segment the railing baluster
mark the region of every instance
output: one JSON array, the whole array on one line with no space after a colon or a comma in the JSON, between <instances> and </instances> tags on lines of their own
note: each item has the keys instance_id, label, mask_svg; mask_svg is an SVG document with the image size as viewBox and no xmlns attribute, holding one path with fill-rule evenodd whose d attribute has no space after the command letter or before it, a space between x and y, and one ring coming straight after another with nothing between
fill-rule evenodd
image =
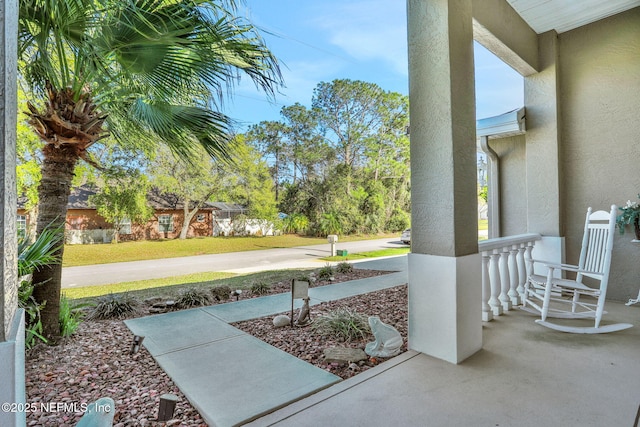
<instances>
[{"instance_id":1,"label":"railing baluster","mask_svg":"<svg viewBox=\"0 0 640 427\"><path fill-rule=\"evenodd\" d=\"M503 308L503 311L508 311L512 308L508 293L510 285L509 279L508 262L509 253L504 246L500 251L500 263L499 267L500 273L501 291L499 297L499 299Z\"/></svg>"},{"instance_id":2,"label":"railing baluster","mask_svg":"<svg viewBox=\"0 0 640 427\"><path fill-rule=\"evenodd\" d=\"M533 273L532 268L531 253L535 242L541 238L539 234L522 234L524 235L511 236L483 241L479 243L479 250L481 254L482 294L482 321L488 321L517 305L521 303L527 276Z\"/></svg>"},{"instance_id":3,"label":"railing baluster","mask_svg":"<svg viewBox=\"0 0 640 427\"><path fill-rule=\"evenodd\" d=\"M517 291L518 281L518 275L516 258L518 251L518 245L513 244L511 247L509 254L508 264L510 281L510 286L508 294L512 305L515 306L520 304L520 300L519 295Z\"/></svg>"},{"instance_id":4,"label":"railing baluster","mask_svg":"<svg viewBox=\"0 0 640 427\"><path fill-rule=\"evenodd\" d=\"M489 276L489 264L490 258L487 252L483 250L482 255L482 266L481 264L482 272L482 321L489 321L493 319L493 313L490 306L488 302L491 294L491 290Z\"/></svg>"},{"instance_id":5,"label":"railing baluster","mask_svg":"<svg viewBox=\"0 0 640 427\"><path fill-rule=\"evenodd\" d=\"M517 258L518 280L518 284L517 291L521 299L524 298L524 286L526 282L527 277L525 261L525 256L524 258L526 243L520 243L517 253Z\"/></svg>"},{"instance_id":6,"label":"railing baluster","mask_svg":"<svg viewBox=\"0 0 640 427\"><path fill-rule=\"evenodd\" d=\"M491 295L489 300L489 304L493 312L494 316L498 316L502 314L503 308L501 304L498 296L501 291L500 277L499 270L499 261L500 255L499 251L495 249L490 256L490 264L489 275L490 281Z\"/></svg>"}]
</instances>

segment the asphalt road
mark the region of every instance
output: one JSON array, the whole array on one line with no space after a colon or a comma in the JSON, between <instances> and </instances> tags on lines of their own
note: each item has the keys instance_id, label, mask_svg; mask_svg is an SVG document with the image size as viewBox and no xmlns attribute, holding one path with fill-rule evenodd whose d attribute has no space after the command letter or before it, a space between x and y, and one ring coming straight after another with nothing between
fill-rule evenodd
<instances>
[{"instance_id":1,"label":"asphalt road","mask_svg":"<svg viewBox=\"0 0 640 427\"><path fill-rule=\"evenodd\" d=\"M214 271L221 272L246 273L257 271L296 268L321 267L325 262L318 259L330 255L330 244L326 244L279 249L270 249L253 251L174 258L72 267L63 268L62 275L62 288L107 284L184 275L193 273ZM362 252L388 248L397 248L405 246L400 242L399 238L382 239L339 243L335 246L339 250L346 250L350 253Z\"/></svg>"}]
</instances>

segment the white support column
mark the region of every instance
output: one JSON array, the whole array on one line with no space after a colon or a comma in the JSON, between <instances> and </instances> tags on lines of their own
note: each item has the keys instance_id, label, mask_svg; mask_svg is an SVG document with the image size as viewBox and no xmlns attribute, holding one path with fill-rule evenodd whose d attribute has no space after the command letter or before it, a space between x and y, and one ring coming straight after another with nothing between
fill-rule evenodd
<instances>
[{"instance_id":1,"label":"white support column","mask_svg":"<svg viewBox=\"0 0 640 427\"><path fill-rule=\"evenodd\" d=\"M480 255L476 254L460 257L449 257L409 253L409 260L409 344L410 348L452 363L459 363L475 353L482 347L481 335L482 327L480 307L481 291L479 278ZM460 286L460 284L474 283L478 286ZM429 278L419 282L414 278Z\"/></svg>"},{"instance_id":2,"label":"white support column","mask_svg":"<svg viewBox=\"0 0 640 427\"><path fill-rule=\"evenodd\" d=\"M0 1L0 86L0 166L0 216L1 220L0 235L2 260L0 264L0 274L2 278L0 285L0 403L14 403L20 405L25 403L24 350L25 333L24 328L24 311L18 308L17 249L16 217L17 213L16 176L16 126L17 104L16 97L18 4L17 0ZM26 425L25 411L10 412L0 410L0 426L14 427Z\"/></svg>"},{"instance_id":3,"label":"white support column","mask_svg":"<svg viewBox=\"0 0 640 427\"><path fill-rule=\"evenodd\" d=\"M475 128L475 99L473 55L472 0L408 0L409 89L411 113L412 250L409 259L409 344L410 348L457 364L482 348L481 261L478 251L477 230L477 206Z\"/></svg>"}]
</instances>

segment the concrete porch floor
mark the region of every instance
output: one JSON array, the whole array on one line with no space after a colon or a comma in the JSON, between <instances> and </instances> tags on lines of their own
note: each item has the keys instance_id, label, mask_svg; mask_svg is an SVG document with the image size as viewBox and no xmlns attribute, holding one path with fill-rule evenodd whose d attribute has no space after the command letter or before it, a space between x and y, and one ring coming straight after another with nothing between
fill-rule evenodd
<instances>
[{"instance_id":1,"label":"concrete porch floor","mask_svg":"<svg viewBox=\"0 0 640 427\"><path fill-rule=\"evenodd\" d=\"M254 421L250 426L402 426L466 426L480 427L570 426L633 427L640 404L640 307L607 302L604 323L623 322L634 324L633 328L612 334L581 335L556 332L536 324L532 315L515 309L483 325L483 349L460 365L455 365L418 353L410 351L353 378L342 382Z\"/></svg>"}]
</instances>

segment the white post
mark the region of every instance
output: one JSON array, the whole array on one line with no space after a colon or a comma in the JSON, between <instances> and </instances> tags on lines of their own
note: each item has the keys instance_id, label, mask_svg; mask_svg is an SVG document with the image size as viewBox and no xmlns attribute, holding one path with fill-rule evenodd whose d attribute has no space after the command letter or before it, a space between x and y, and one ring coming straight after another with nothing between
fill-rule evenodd
<instances>
[{"instance_id":1,"label":"white post","mask_svg":"<svg viewBox=\"0 0 640 427\"><path fill-rule=\"evenodd\" d=\"M510 284L510 288L508 294L510 298L512 306L519 305L520 301L519 295L517 291L518 281L518 277L517 264L516 259L518 251L518 245L513 244L509 253L508 266L509 270Z\"/></svg>"},{"instance_id":2,"label":"white post","mask_svg":"<svg viewBox=\"0 0 640 427\"><path fill-rule=\"evenodd\" d=\"M524 298L524 286L527 278L525 260L524 256L525 253L526 243L521 243L519 246L517 256L518 280L518 285L517 290L519 295L521 299Z\"/></svg>"},{"instance_id":3,"label":"white post","mask_svg":"<svg viewBox=\"0 0 640 427\"><path fill-rule=\"evenodd\" d=\"M500 255L498 250L495 248L490 256L489 277L490 277L491 295L489 301L489 305L491 306L494 316L502 315L503 311L503 308L498 297L500 293L501 287L500 277L499 270L499 261Z\"/></svg>"},{"instance_id":4,"label":"white post","mask_svg":"<svg viewBox=\"0 0 640 427\"><path fill-rule=\"evenodd\" d=\"M490 321L493 319L493 315L491 307L488 302L491 295L491 290L489 276L489 264L490 258L485 250L482 254L482 266L481 264L482 272L482 321Z\"/></svg>"},{"instance_id":5,"label":"white post","mask_svg":"<svg viewBox=\"0 0 640 427\"><path fill-rule=\"evenodd\" d=\"M511 301L508 295L510 285L509 278L508 263L509 253L506 248L503 247L500 256L500 261L499 266L501 286L501 291L499 297L499 299L502 305L503 311L507 311L511 310Z\"/></svg>"}]
</instances>

